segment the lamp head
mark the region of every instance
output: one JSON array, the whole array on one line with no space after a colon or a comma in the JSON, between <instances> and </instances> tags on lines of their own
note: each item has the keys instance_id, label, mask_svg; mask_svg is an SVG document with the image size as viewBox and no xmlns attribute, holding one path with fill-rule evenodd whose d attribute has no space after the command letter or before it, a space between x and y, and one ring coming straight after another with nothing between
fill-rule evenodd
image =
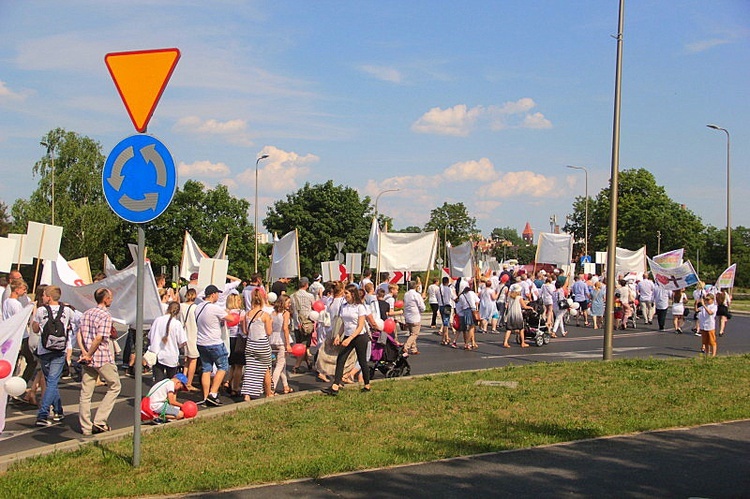
<instances>
[{"instance_id":1,"label":"lamp head","mask_svg":"<svg viewBox=\"0 0 750 499\"><path fill-rule=\"evenodd\" d=\"M713 124L707 124L706 126L709 128L717 130L721 130L721 131L725 130L725 129L717 125Z\"/></svg>"}]
</instances>

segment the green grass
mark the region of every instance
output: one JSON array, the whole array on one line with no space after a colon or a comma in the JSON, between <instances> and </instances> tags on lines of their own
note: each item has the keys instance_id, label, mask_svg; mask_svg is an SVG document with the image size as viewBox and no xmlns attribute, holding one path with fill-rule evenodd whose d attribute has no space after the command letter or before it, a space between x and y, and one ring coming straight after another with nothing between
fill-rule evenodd
<instances>
[{"instance_id":1,"label":"green grass","mask_svg":"<svg viewBox=\"0 0 750 499\"><path fill-rule=\"evenodd\" d=\"M105 444L92 444L72 453L59 453L16 463L0 480L3 497L80 497L129 496L212 490L430 460L618 434L739 419L750 418L750 355L701 360L632 360L531 365L376 383L368 395L348 388L336 398L314 395L258 405L216 418L199 419L183 425L169 425L143 435L141 467L131 468L132 438ZM478 380L518 381L517 389L475 385Z\"/></svg>"}]
</instances>

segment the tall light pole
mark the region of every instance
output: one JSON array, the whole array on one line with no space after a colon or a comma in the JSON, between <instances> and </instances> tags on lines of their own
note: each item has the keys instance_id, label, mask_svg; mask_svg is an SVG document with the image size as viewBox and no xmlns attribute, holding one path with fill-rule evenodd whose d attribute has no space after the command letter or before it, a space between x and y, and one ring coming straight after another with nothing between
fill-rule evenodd
<instances>
[{"instance_id":1,"label":"tall light pole","mask_svg":"<svg viewBox=\"0 0 750 499\"><path fill-rule=\"evenodd\" d=\"M713 124L705 125L712 129L722 131L726 134L727 141L726 142L726 208L727 232L727 267L731 266L731 224L730 201L730 135L727 129Z\"/></svg>"},{"instance_id":2,"label":"tall light pole","mask_svg":"<svg viewBox=\"0 0 750 499\"><path fill-rule=\"evenodd\" d=\"M402 190L399 188L395 188L393 189L387 189L380 192L379 193L376 197L374 206L375 210L375 217L377 220L378 210L378 202L381 195L385 193L392 192L396 192Z\"/></svg>"},{"instance_id":3,"label":"tall light pole","mask_svg":"<svg viewBox=\"0 0 750 499\"><path fill-rule=\"evenodd\" d=\"M47 148L47 155L51 162L51 225L55 225L55 174L54 155L52 154L54 150L54 145L45 141L41 141L39 144Z\"/></svg>"},{"instance_id":4,"label":"tall light pole","mask_svg":"<svg viewBox=\"0 0 750 499\"><path fill-rule=\"evenodd\" d=\"M566 165L567 168L579 170L583 170L585 174L585 233L584 240L585 250L585 255L588 256L588 202L589 198L588 191L588 172L587 168L582 166L578 166Z\"/></svg>"},{"instance_id":5,"label":"tall light pole","mask_svg":"<svg viewBox=\"0 0 750 499\"><path fill-rule=\"evenodd\" d=\"M258 240L259 236L258 227L258 165L260 161L269 157L267 154L265 154L258 157L256 161L255 170L255 210L254 208L255 215L254 219L255 237L254 267L254 272L257 273L258 269Z\"/></svg>"}]
</instances>

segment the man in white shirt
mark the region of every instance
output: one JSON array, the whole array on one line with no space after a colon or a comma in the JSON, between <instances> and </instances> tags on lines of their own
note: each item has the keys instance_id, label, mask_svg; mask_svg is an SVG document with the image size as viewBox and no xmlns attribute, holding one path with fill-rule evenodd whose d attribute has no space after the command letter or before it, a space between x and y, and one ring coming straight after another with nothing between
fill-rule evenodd
<instances>
[{"instance_id":1,"label":"man in white shirt","mask_svg":"<svg viewBox=\"0 0 750 499\"><path fill-rule=\"evenodd\" d=\"M646 323L648 324L652 324L653 318L655 312L654 303L654 283L648 278L648 274L644 272L643 278L636 286L639 298L639 302L642 314Z\"/></svg>"},{"instance_id":2,"label":"man in white shirt","mask_svg":"<svg viewBox=\"0 0 750 499\"><path fill-rule=\"evenodd\" d=\"M421 313L425 311L425 305L421 296L416 290L416 281L410 281L408 285L409 289L404 295L403 301L404 303L403 309L406 326L409 332L409 336L404 346L404 351L415 355L419 354L417 347L417 341L421 325Z\"/></svg>"},{"instance_id":3,"label":"man in white shirt","mask_svg":"<svg viewBox=\"0 0 750 499\"><path fill-rule=\"evenodd\" d=\"M197 345L202 366L201 381L204 399L201 403L206 405L219 406L223 404L218 397L218 393L228 368L228 352L222 337L222 321L232 320L233 318L228 311L217 304L220 291L215 285L208 285L205 291L205 301L197 306L195 313L197 329ZM211 375L214 365L217 370L212 382Z\"/></svg>"}]
</instances>

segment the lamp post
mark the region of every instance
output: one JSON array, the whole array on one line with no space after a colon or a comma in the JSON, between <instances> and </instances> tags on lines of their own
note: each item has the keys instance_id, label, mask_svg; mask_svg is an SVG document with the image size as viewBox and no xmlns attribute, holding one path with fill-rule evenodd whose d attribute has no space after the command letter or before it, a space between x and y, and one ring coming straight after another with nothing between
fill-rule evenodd
<instances>
[{"instance_id":1,"label":"lamp post","mask_svg":"<svg viewBox=\"0 0 750 499\"><path fill-rule=\"evenodd\" d=\"M54 150L54 145L45 141L41 141L39 144L47 148L47 155L51 161L51 225L55 225L55 173L54 156L52 153Z\"/></svg>"},{"instance_id":2,"label":"lamp post","mask_svg":"<svg viewBox=\"0 0 750 499\"><path fill-rule=\"evenodd\" d=\"M585 235L584 237L585 255L588 256L588 201L589 197L588 192L588 171L586 167L580 166L576 166L568 165L565 167L572 169L583 170L585 174Z\"/></svg>"},{"instance_id":3,"label":"lamp post","mask_svg":"<svg viewBox=\"0 0 750 499\"><path fill-rule=\"evenodd\" d=\"M714 124L705 125L712 129L722 131L726 134L726 209L727 231L727 267L731 266L731 225L730 202L730 135L727 129Z\"/></svg>"},{"instance_id":4,"label":"lamp post","mask_svg":"<svg viewBox=\"0 0 750 499\"><path fill-rule=\"evenodd\" d=\"M258 157L256 161L255 170L255 205L254 209L255 215L254 219L255 237L254 267L254 272L257 273L258 269L258 239L259 235L258 228L258 165L260 161L269 157L267 154L265 154Z\"/></svg>"},{"instance_id":5,"label":"lamp post","mask_svg":"<svg viewBox=\"0 0 750 499\"><path fill-rule=\"evenodd\" d=\"M402 190L399 188L395 188L393 189L387 189L380 192L379 193L376 197L374 206L375 210L375 217L377 220L378 210L378 202L381 195L385 193L392 192L396 192Z\"/></svg>"}]
</instances>

